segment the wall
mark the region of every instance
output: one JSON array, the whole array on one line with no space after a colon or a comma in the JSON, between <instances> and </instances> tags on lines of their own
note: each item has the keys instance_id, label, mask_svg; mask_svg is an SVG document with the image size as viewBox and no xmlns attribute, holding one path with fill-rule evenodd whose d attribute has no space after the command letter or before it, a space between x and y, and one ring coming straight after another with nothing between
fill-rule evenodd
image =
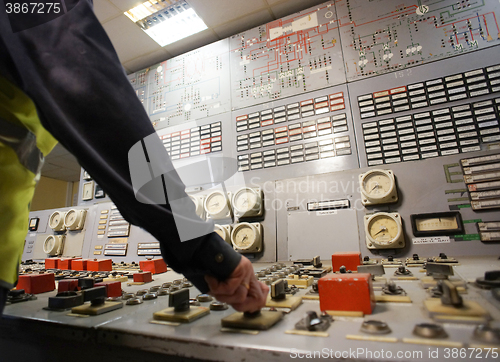
<instances>
[{"instance_id":1,"label":"wall","mask_svg":"<svg viewBox=\"0 0 500 362\"><path fill-rule=\"evenodd\" d=\"M67 194L68 182L54 179L42 176L37 186L32 203L31 207L31 211L36 211L40 210L57 208L66 206L66 200Z\"/></svg>"},{"instance_id":2,"label":"wall","mask_svg":"<svg viewBox=\"0 0 500 362\"><path fill-rule=\"evenodd\" d=\"M78 196L79 186L80 182L72 182L72 187L71 198L70 203L71 201L71 206L74 206L78 205Z\"/></svg>"}]
</instances>

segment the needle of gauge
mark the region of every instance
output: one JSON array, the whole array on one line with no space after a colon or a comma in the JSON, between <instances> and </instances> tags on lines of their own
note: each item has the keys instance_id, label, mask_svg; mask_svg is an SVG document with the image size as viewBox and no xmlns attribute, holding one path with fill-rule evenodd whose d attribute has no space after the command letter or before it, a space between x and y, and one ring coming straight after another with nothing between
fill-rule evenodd
<instances>
[{"instance_id":1,"label":"needle of gauge","mask_svg":"<svg viewBox=\"0 0 500 362\"><path fill-rule=\"evenodd\" d=\"M379 234L380 233L384 231L386 231L387 228L384 226L383 225L380 229L380 231L375 234L374 235L374 236Z\"/></svg>"}]
</instances>

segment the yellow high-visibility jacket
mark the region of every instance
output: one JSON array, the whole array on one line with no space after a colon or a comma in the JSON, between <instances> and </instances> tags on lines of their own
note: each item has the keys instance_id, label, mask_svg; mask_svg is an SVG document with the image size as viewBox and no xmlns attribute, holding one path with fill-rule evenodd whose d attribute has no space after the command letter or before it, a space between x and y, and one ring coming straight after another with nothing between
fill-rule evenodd
<instances>
[{"instance_id":1,"label":"yellow high-visibility jacket","mask_svg":"<svg viewBox=\"0 0 500 362\"><path fill-rule=\"evenodd\" d=\"M28 229L29 209L36 185L36 175L22 164L13 148L2 141L2 131L0 128L0 286L10 289L14 287L17 282L18 274L18 266L23 252L24 242ZM0 76L0 118L16 125L23 126L33 133L36 137L36 145L45 157L54 147L57 143L56 139L41 125L35 106L31 99L18 88L4 78Z\"/></svg>"}]
</instances>

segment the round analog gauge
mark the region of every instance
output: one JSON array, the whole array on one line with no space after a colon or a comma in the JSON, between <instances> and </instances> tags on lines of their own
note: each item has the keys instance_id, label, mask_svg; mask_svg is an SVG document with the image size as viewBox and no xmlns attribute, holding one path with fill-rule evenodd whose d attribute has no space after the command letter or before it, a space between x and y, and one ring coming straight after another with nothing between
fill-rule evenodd
<instances>
[{"instance_id":1,"label":"round analog gauge","mask_svg":"<svg viewBox=\"0 0 500 362\"><path fill-rule=\"evenodd\" d=\"M229 211L229 206L226 198L224 194L220 191L216 191L208 195L204 202L204 206L205 210L210 217L215 219L216 218L224 218L230 216Z\"/></svg>"},{"instance_id":2,"label":"round analog gauge","mask_svg":"<svg viewBox=\"0 0 500 362\"><path fill-rule=\"evenodd\" d=\"M233 206L237 215L241 217L244 216L250 216L259 215L261 212L261 200L260 189L255 190L247 187L243 187L234 194L233 201Z\"/></svg>"},{"instance_id":3,"label":"round analog gauge","mask_svg":"<svg viewBox=\"0 0 500 362\"><path fill-rule=\"evenodd\" d=\"M54 256L60 254L60 252L62 248L62 244L64 239L64 235L49 235L45 240L43 246L43 251L50 256Z\"/></svg>"},{"instance_id":4,"label":"round analog gauge","mask_svg":"<svg viewBox=\"0 0 500 362\"><path fill-rule=\"evenodd\" d=\"M382 212L369 216L365 217L365 228L367 243L368 248L400 248L404 247L404 240L400 215L396 213L387 213Z\"/></svg>"},{"instance_id":5,"label":"round analog gauge","mask_svg":"<svg viewBox=\"0 0 500 362\"><path fill-rule=\"evenodd\" d=\"M83 228L86 214L86 210L80 210L70 209L66 214L64 218L64 226L70 230L79 230Z\"/></svg>"},{"instance_id":6,"label":"round analog gauge","mask_svg":"<svg viewBox=\"0 0 500 362\"><path fill-rule=\"evenodd\" d=\"M231 235L231 240L233 245L235 249L241 252L259 252L261 249L261 241L260 228L253 224L247 223L241 223L235 226Z\"/></svg>"},{"instance_id":7,"label":"round analog gauge","mask_svg":"<svg viewBox=\"0 0 500 362\"><path fill-rule=\"evenodd\" d=\"M53 230L57 231L61 231L65 229L64 222L66 212L56 211L50 216L49 221L49 225Z\"/></svg>"},{"instance_id":8,"label":"round analog gauge","mask_svg":"<svg viewBox=\"0 0 500 362\"><path fill-rule=\"evenodd\" d=\"M199 197L197 197L193 195L189 195L190 199L192 200L195 205L196 211L195 211L197 216L202 217L203 213L203 199Z\"/></svg>"},{"instance_id":9,"label":"round analog gauge","mask_svg":"<svg viewBox=\"0 0 500 362\"><path fill-rule=\"evenodd\" d=\"M214 231L224 240L230 244L230 226L223 226L216 224L214 226Z\"/></svg>"},{"instance_id":10,"label":"round analog gauge","mask_svg":"<svg viewBox=\"0 0 500 362\"><path fill-rule=\"evenodd\" d=\"M364 205L369 204L376 204L394 202L398 200L393 172L389 170L372 170L360 175L360 181L362 197L362 202Z\"/></svg>"}]
</instances>

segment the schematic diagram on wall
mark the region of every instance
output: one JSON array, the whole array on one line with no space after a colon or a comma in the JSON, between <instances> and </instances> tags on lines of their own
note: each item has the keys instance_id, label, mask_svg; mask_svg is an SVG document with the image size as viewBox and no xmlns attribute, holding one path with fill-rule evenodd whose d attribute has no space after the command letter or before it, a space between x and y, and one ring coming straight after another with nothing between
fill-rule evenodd
<instances>
[{"instance_id":1,"label":"schematic diagram on wall","mask_svg":"<svg viewBox=\"0 0 500 362\"><path fill-rule=\"evenodd\" d=\"M146 108L153 123L157 121L169 121L165 124L170 126L230 111L229 69L228 40L226 39L206 46L160 63L151 67L148 73L148 80Z\"/></svg>"},{"instance_id":2,"label":"schematic diagram on wall","mask_svg":"<svg viewBox=\"0 0 500 362\"><path fill-rule=\"evenodd\" d=\"M337 19L334 5L332 1L287 17L280 19L236 35L230 38L231 82L232 108L236 109L330 86L346 82L343 66Z\"/></svg>"},{"instance_id":3,"label":"schematic diagram on wall","mask_svg":"<svg viewBox=\"0 0 500 362\"><path fill-rule=\"evenodd\" d=\"M147 113L147 104L146 100L147 90L147 83L148 69L142 70L135 73L130 74L127 76L137 96L145 108Z\"/></svg>"},{"instance_id":4,"label":"schematic diagram on wall","mask_svg":"<svg viewBox=\"0 0 500 362\"><path fill-rule=\"evenodd\" d=\"M473 0L402 0L398 1L376 0L369 1L361 0L337 0L336 5L347 77L348 81L407 68L427 62L441 59L500 44L500 31L497 17L500 13L500 5L499 1Z\"/></svg>"}]
</instances>

